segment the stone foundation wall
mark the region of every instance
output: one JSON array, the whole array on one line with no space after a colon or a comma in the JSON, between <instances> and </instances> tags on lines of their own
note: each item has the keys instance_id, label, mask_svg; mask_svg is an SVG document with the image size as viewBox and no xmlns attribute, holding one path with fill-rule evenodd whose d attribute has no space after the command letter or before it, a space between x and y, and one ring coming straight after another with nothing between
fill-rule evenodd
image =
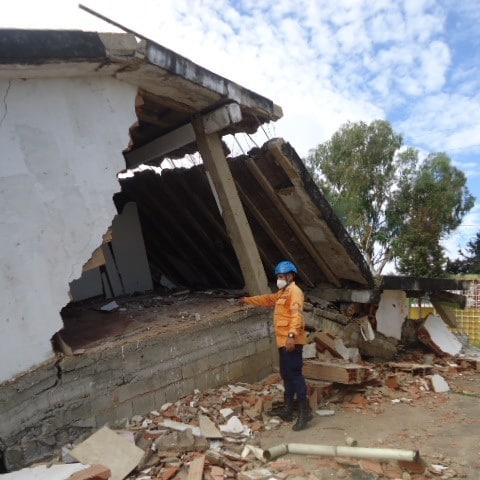
<instances>
[{"instance_id":1,"label":"stone foundation wall","mask_svg":"<svg viewBox=\"0 0 480 480\"><path fill-rule=\"evenodd\" d=\"M203 390L239 381L254 382L270 374L276 361L276 351L270 311L243 310L233 312L227 317L205 320L198 324L167 333L146 335L110 345L105 344L80 355L46 362L34 370L0 385L0 445L6 470L15 470L50 456L64 445L107 424L156 409L166 402L174 401L191 393L195 389Z\"/></svg>"}]
</instances>

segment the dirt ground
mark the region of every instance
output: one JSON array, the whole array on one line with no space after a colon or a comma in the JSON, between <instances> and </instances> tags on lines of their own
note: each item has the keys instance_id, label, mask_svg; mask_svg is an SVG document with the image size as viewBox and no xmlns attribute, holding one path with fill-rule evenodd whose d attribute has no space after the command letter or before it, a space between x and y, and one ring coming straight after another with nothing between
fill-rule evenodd
<instances>
[{"instance_id":1,"label":"dirt ground","mask_svg":"<svg viewBox=\"0 0 480 480\"><path fill-rule=\"evenodd\" d=\"M306 474L315 475L318 479L341 478L374 479L379 478L459 478L480 479L480 467L479 421L480 415L480 372L473 370L457 372L452 368L450 372L441 372L442 377L449 383L450 391L445 394L419 390L415 384L422 384L422 378L405 376L406 385L395 391L387 387L367 389L364 394L349 394L340 402L328 401L319 408L335 410L335 415L325 417L315 416L308 429L298 432L291 431L291 424L284 423L278 430L261 432L261 445L263 449L282 443L300 443L330 445L345 445L347 436L355 439L360 447L389 448L408 450L418 450L427 467L426 475L420 475L403 468L398 477L365 472L357 467L357 461L342 463L340 458L329 459L288 454L281 458L288 458L304 468ZM383 462L384 474L387 466L394 471L398 462ZM443 472L437 475L434 471Z\"/></svg>"}]
</instances>

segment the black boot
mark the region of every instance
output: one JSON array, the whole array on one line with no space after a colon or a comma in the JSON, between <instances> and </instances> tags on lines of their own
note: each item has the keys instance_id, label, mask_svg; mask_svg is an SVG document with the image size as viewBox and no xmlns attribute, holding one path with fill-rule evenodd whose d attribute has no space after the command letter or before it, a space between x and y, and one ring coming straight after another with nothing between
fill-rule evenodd
<instances>
[{"instance_id":1,"label":"black boot","mask_svg":"<svg viewBox=\"0 0 480 480\"><path fill-rule=\"evenodd\" d=\"M284 397L284 405L271 410L266 413L270 416L279 416L282 420L287 421L293 421L293 400L286 397Z\"/></svg>"},{"instance_id":2,"label":"black boot","mask_svg":"<svg viewBox=\"0 0 480 480\"><path fill-rule=\"evenodd\" d=\"M299 415L295 424L292 428L292 430L297 431L303 430L307 427L307 423L313 418L312 410L311 409L307 398L306 398L299 401Z\"/></svg>"}]
</instances>

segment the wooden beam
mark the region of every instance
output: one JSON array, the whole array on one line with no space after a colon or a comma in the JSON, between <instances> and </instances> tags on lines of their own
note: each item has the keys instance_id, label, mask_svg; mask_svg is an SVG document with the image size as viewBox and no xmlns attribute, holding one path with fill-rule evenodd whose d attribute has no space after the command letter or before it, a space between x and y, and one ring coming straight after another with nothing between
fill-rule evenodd
<instances>
[{"instance_id":1,"label":"wooden beam","mask_svg":"<svg viewBox=\"0 0 480 480\"><path fill-rule=\"evenodd\" d=\"M270 239L280 251L285 258L290 256L289 250L272 228L267 220L258 209L254 203L243 190L237 181L236 183L237 188L243 202L251 213L266 232ZM313 287L315 283L311 280L306 272L297 266L299 275L308 287Z\"/></svg>"},{"instance_id":2,"label":"wooden beam","mask_svg":"<svg viewBox=\"0 0 480 480\"><path fill-rule=\"evenodd\" d=\"M188 471L187 480L201 480L203 477L204 468L205 460L205 455L203 454L194 458L190 463L189 469Z\"/></svg>"},{"instance_id":3,"label":"wooden beam","mask_svg":"<svg viewBox=\"0 0 480 480\"><path fill-rule=\"evenodd\" d=\"M141 164L145 164L153 161L175 150L195 141L195 134L192 125L189 123L144 145L143 146L124 154L128 168L132 169Z\"/></svg>"},{"instance_id":4,"label":"wooden beam","mask_svg":"<svg viewBox=\"0 0 480 480\"><path fill-rule=\"evenodd\" d=\"M301 228L293 217L289 210L283 203L270 183L265 177L258 166L253 159L248 159L246 162L247 166L269 197L272 202L284 218L289 226L295 233L307 251L316 263L322 270L329 282L338 287L341 287L339 280L334 274L331 269L312 244L309 238Z\"/></svg>"},{"instance_id":5,"label":"wooden beam","mask_svg":"<svg viewBox=\"0 0 480 480\"><path fill-rule=\"evenodd\" d=\"M218 133L205 134L205 124L202 118L197 118L193 123L197 139L197 144L205 166L211 176L215 190L219 200L225 225L238 259L245 282L246 289L250 295L255 295L269 292L267 279L255 241L249 225L224 153L221 139Z\"/></svg>"},{"instance_id":6,"label":"wooden beam","mask_svg":"<svg viewBox=\"0 0 480 480\"><path fill-rule=\"evenodd\" d=\"M82 269L83 272L85 272L93 269L105 264L106 262L105 258L103 253L102 246L100 246L93 252L91 257L90 258L84 265Z\"/></svg>"},{"instance_id":7,"label":"wooden beam","mask_svg":"<svg viewBox=\"0 0 480 480\"><path fill-rule=\"evenodd\" d=\"M142 146L124 154L128 168L132 169L141 164L149 163L185 146L196 141L196 135L192 123L188 123ZM233 103L224 106L199 118L198 122L201 126L203 132L207 134L218 132L230 125L242 121L242 116L239 104Z\"/></svg>"}]
</instances>

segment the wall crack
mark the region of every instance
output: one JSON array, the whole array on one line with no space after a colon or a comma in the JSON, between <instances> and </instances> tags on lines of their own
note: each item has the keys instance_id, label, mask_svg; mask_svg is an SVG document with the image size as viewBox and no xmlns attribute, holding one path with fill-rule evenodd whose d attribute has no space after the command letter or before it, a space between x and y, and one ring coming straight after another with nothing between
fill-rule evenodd
<instances>
[{"instance_id":1,"label":"wall crack","mask_svg":"<svg viewBox=\"0 0 480 480\"><path fill-rule=\"evenodd\" d=\"M12 80L9 80L8 85L3 98L4 109L4 113L1 119L0 120L0 129L8 113L8 108L7 99L10 89L12 85Z\"/></svg>"}]
</instances>

